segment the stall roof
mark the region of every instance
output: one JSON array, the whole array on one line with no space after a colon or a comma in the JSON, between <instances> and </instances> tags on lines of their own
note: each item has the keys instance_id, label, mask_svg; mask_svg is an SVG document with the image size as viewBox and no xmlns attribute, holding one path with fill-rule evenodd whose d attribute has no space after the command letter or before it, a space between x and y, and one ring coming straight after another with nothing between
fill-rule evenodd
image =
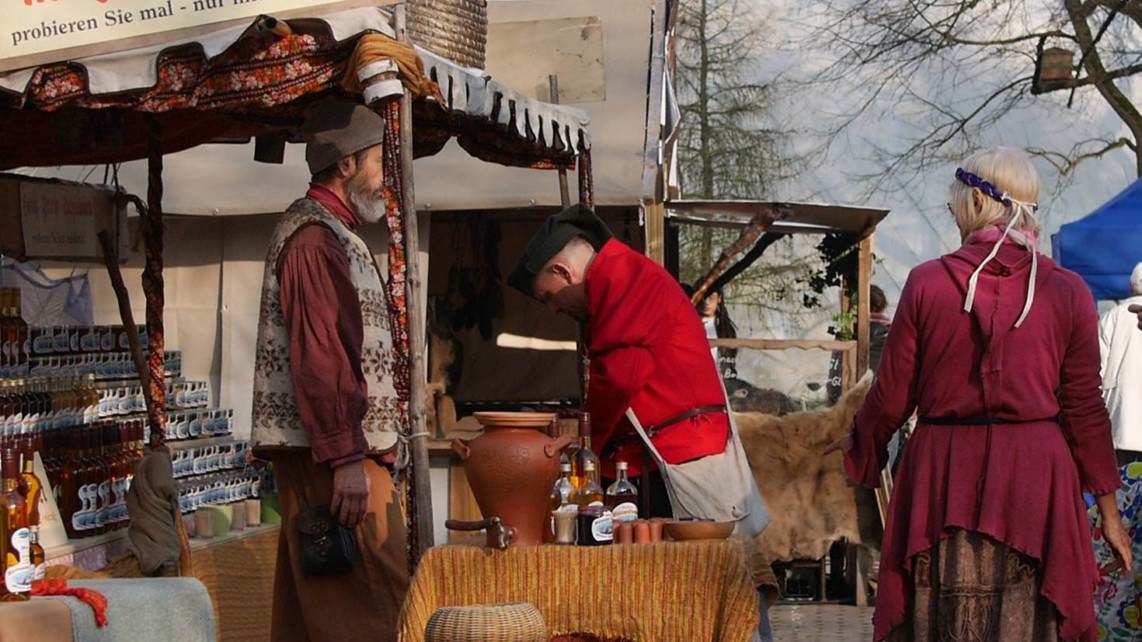
<instances>
[{"instance_id":1,"label":"stall roof","mask_svg":"<svg viewBox=\"0 0 1142 642\"><path fill-rule=\"evenodd\" d=\"M507 85L537 101L547 99L546 75L558 74L561 101L589 115L596 205L603 206L638 206L642 193L643 150L646 139L651 16L647 0L580 0L558 4L543 0L517 0L490 3L487 72L500 86ZM233 215L278 212L290 204L310 178L301 146L287 146L284 165L251 163L254 144L239 145L203 145L164 157L164 171L187 179L167 182L163 204L168 213L203 215ZM415 165L417 208L435 211L560 206L557 178L524 168L474 162L454 139L436 155L418 158ZM42 167L28 171L36 175L80 181L104 176L104 168L88 166ZM119 181L130 193L146 193L146 161L124 163L119 169ZM650 115L656 123L660 113Z\"/></svg>"},{"instance_id":2,"label":"stall roof","mask_svg":"<svg viewBox=\"0 0 1142 642\"><path fill-rule=\"evenodd\" d=\"M163 118L164 152L171 153L221 137L239 138L297 124L302 100L336 89L358 38L367 33L392 34L389 12L378 7L365 7L321 16L287 21L299 37L284 46L256 28L261 18L249 25L222 29L193 38L0 74L0 130L6 143L0 154L0 168L114 162L145 157L145 147L133 139L138 114L154 114ZM428 75L440 85L446 103L436 106L467 152L485 160L528 166L545 157L571 158L577 149L590 148L588 116L579 109L545 103L510 89L479 70L464 68L418 47ZM106 130L108 122L82 121L64 107L79 107L80 111L116 109L123 133L120 146L104 144L81 150L74 139L54 146L43 143L57 139L62 128L89 127ZM477 151L491 136L532 152L507 149ZM438 144L426 147L423 155L435 154L444 143L437 135ZM187 109L202 117L199 123L186 116ZM281 73L276 75L270 65L280 65Z\"/></svg>"},{"instance_id":3,"label":"stall roof","mask_svg":"<svg viewBox=\"0 0 1142 642\"><path fill-rule=\"evenodd\" d=\"M787 216L776 221L767 228L767 232L809 234L840 233L862 236L869 234L888 214L889 210L838 205L749 201L718 201L680 200L666 203L666 219L682 223L730 228L743 227L757 214L782 207L789 209Z\"/></svg>"}]
</instances>

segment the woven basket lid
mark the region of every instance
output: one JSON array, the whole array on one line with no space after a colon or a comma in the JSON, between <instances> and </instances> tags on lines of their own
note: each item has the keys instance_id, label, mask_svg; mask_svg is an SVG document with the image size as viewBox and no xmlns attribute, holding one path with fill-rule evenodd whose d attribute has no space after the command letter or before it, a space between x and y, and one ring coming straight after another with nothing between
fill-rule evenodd
<instances>
[{"instance_id":1,"label":"woven basket lid","mask_svg":"<svg viewBox=\"0 0 1142 642\"><path fill-rule=\"evenodd\" d=\"M445 607L436 610L430 618L425 631L425 642L548 642L548 632L543 616L534 605L526 603Z\"/></svg>"}]
</instances>

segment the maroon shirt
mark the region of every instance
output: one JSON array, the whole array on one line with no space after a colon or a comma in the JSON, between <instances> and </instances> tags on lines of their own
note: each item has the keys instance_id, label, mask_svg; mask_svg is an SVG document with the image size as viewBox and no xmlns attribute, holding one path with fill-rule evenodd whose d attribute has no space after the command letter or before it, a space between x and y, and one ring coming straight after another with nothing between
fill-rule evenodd
<instances>
[{"instance_id":1,"label":"maroon shirt","mask_svg":"<svg viewBox=\"0 0 1142 642\"><path fill-rule=\"evenodd\" d=\"M367 446L361 426L367 407L367 386L360 367L364 331L360 303L352 281L348 257L334 233L324 225L314 224L303 227L294 234L279 257L278 274L283 312L290 339L290 360L297 407L309 439L314 461L337 466L365 458ZM358 225L358 219L338 195L319 185L311 185L306 197L318 202L337 218L353 229Z\"/></svg>"},{"instance_id":2,"label":"maroon shirt","mask_svg":"<svg viewBox=\"0 0 1142 642\"><path fill-rule=\"evenodd\" d=\"M853 425L854 444L844 461L852 480L870 487L878 486L891 435L917 410L921 418L900 465L885 529L873 639L882 640L908 617L913 556L934 546L955 527L983 533L1038 561L1043 594L1058 610L1061 639L1097 640L1091 595L1098 578L1092 547L1092 537L1080 488L1099 494L1113 492L1119 485L1108 417L1100 392L1100 364L1096 311L1092 296L1080 278L1040 254L1033 307L1020 328L1012 328L1024 305L1031 262L1028 252L1008 242L981 274L972 313L962 311L968 278L993 245L970 240L957 252L919 266L909 276L885 346L876 381ZM1009 422L987 426L970 418L998 418Z\"/></svg>"}]
</instances>

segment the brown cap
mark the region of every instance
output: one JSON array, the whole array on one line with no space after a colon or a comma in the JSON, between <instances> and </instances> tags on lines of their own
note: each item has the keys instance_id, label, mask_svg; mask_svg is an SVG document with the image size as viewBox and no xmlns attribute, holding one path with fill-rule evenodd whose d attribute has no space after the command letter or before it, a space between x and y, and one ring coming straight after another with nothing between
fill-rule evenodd
<instances>
[{"instance_id":1,"label":"brown cap","mask_svg":"<svg viewBox=\"0 0 1142 642\"><path fill-rule=\"evenodd\" d=\"M381 117L363 105L343 99L327 99L312 106L307 113L302 132L306 145L306 161L312 175L328 168L347 156L381 143L383 139L385 123Z\"/></svg>"}]
</instances>

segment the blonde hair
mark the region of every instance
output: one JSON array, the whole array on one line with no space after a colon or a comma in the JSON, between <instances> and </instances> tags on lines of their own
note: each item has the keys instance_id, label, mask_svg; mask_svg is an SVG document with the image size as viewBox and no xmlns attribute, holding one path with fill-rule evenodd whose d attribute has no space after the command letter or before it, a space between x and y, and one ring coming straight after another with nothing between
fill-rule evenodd
<instances>
[{"instance_id":1,"label":"blonde hair","mask_svg":"<svg viewBox=\"0 0 1142 642\"><path fill-rule=\"evenodd\" d=\"M989 182L1012 199L1030 204L1037 202L1040 188L1038 173L1023 151L1009 147L995 147L978 152L969 157L962 165L963 169ZM973 195L978 190L954 178L950 190L950 208L963 237L991 226L1002 226L1007 224L1015 210L1001 202L981 192L978 197ZM1026 217L1018 224L1018 229L1039 232L1038 221Z\"/></svg>"}]
</instances>

